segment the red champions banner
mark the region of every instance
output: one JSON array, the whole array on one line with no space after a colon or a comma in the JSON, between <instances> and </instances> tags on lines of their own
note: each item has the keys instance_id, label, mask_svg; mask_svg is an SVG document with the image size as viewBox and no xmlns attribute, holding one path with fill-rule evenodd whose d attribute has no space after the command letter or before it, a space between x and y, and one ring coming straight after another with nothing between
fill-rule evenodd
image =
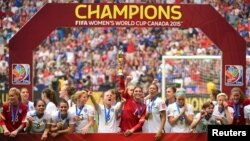
<instances>
[{"instance_id":1,"label":"red champions banner","mask_svg":"<svg viewBox=\"0 0 250 141\"><path fill-rule=\"evenodd\" d=\"M136 133L128 137L126 137L122 134L109 134L100 133L96 134L86 134L88 135L75 134L59 135L59 136L55 138L50 137L45 141L105 141L151 141L155 141L155 137L154 139L155 134L149 134L143 133L145 134L140 133ZM172 133L170 134L163 134L161 141L184 141L182 140L189 141L207 141L207 134L205 133ZM41 140L41 135L43 134L19 134L14 138L13 139L5 136L1 133L0 136L1 141L8 141L12 140L19 141L36 141Z\"/></svg>"},{"instance_id":2,"label":"red champions banner","mask_svg":"<svg viewBox=\"0 0 250 141\"><path fill-rule=\"evenodd\" d=\"M150 4L77 4L73 3L69 4L62 4L50 3L52 4L47 4L37 13L20 29L10 41L9 45L10 49L10 66L17 64L26 64L30 66L30 72L29 76L30 80L26 82L26 79L16 80L16 75L12 75L15 71L10 67L9 80L9 86L12 87L14 86L20 88L24 85L29 88L29 91L32 92L33 64L32 52L52 31L58 27L159 27L170 28L174 27L181 28L186 28L195 27L200 29L222 50L222 66L228 65L239 65L243 66L243 78L245 78L246 58L246 42L222 16L210 5L198 5L180 4L176 5ZM225 68L222 67L222 91L229 94L232 87L225 85ZM245 89L245 83L240 88L244 91Z\"/></svg>"},{"instance_id":3,"label":"red champions banner","mask_svg":"<svg viewBox=\"0 0 250 141\"><path fill-rule=\"evenodd\" d=\"M75 11L75 15L77 19L75 21L75 25L78 26L132 26L163 27L181 27L183 23L182 20L182 5L139 5L135 4L125 5L97 5L81 4L76 6Z\"/></svg>"}]
</instances>

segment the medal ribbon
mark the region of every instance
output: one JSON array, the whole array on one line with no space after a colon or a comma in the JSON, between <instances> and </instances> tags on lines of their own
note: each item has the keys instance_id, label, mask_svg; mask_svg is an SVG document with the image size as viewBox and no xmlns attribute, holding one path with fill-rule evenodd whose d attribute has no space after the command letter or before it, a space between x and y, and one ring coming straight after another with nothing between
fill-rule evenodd
<instances>
[{"instance_id":1,"label":"medal ribbon","mask_svg":"<svg viewBox=\"0 0 250 141\"><path fill-rule=\"evenodd\" d=\"M19 111L20 103L19 101L16 109L15 114L14 113L14 109L12 104L10 104L11 116L13 124L17 119L19 117L17 116Z\"/></svg>"},{"instance_id":2,"label":"medal ribbon","mask_svg":"<svg viewBox=\"0 0 250 141\"><path fill-rule=\"evenodd\" d=\"M156 95L151 101L151 105L149 102L148 112L151 113L152 113L152 109L155 103L154 103L157 97Z\"/></svg>"},{"instance_id":3,"label":"medal ribbon","mask_svg":"<svg viewBox=\"0 0 250 141\"><path fill-rule=\"evenodd\" d=\"M105 120L106 124L110 119L110 112L111 108L108 108L107 111L105 106L104 105L104 110Z\"/></svg>"},{"instance_id":4,"label":"medal ribbon","mask_svg":"<svg viewBox=\"0 0 250 141\"><path fill-rule=\"evenodd\" d=\"M143 105L141 101L140 102L139 104L137 103L133 100L133 102L136 106L136 109L138 116L141 116L143 109Z\"/></svg>"},{"instance_id":5,"label":"medal ribbon","mask_svg":"<svg viewBox=\"0 0 250 141\"><path fill-rule=\"evenodd\" d=\"M66 117L63 119L62 120L61 113L62 112L58 112L58 118L59 122L62 121L63 121L63 124L62 129L63 127L66 123L66 122L68 119L68 114L66 112Z\"/></svg>"},{"instance_id":6,"label":"medal ribbon","mask_svg":"<svg viewBox=\"0 0 250 141\"><path fill-rule=\"evenodd\" d=\"M75 107L76 111L75 109L76 112L75 112L77 116L80 116L80 114L82 111L84 107L84 105L78 109L80 109L79 113L78 110L77 106L75 106L76 108Z\"/></svg>"},{"instance_id":7,"label":"medal ribbon","mask_svg":"<svg viewBox=\"0 0 250 141\"><path fill-rule=\"evenodd\" d=\"M26 103L27 109L29 112L29 102Z\"/></svg>"},{"instance_id":8,"label":"medal ribbon","mask_svg":"<svg viewBox=\"0 0 250 141\"><path fill-rule=\"evenodd\" d=\"M240 104L233 104L233 108L235 112L234 113L234 117L237 119L241 118L240 117Z\"/></svg>"},{"instance_id":9,"label":"medal ribbon","mask_svg":"<svg viewBox=\"0 0 250 141\"><path fill-rule=\"evenodd\" d=\"M62 120L61 113L62 112L58 112L58 119L59 121L63 120L65 123L68 118L68 114L66 112L66 117L63 119Z\"/></svg>"},{"instance_id":10,"label":"medal ribbon","mask_svg":"<svg viewBox=\"0 0 250 141\"><path fill-rule=\"evenodd\" d=\"M179 115L180 113L180 108L178 104L177 105L177 101L176 103L177 108ZM184 116L180 116L179 120L180 118L180 121L182 121L184 120Z\"/></svg>"}]
</instances>

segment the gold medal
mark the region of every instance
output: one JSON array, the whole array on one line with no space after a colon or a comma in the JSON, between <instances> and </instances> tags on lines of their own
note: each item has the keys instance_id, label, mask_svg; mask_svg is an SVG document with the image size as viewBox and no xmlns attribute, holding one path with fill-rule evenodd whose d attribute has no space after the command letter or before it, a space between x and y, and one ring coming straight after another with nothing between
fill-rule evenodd
<instances>
[{"instance_id":1,"label":"gold medal","mask_svg":"<svg viewBox=\"0 0 250 141\"><path fill-rule=\"evenodd\" d=\"M40 123L37 123L36 127L38 130L41 126Z\"/></svg>"},{"instance_id":2,"label":"gold medal","mask_svg":"<svg viewBox=\"0 0 250 141\"><path fill-rule=\"evenodd\" d=\"M79 116L80 121L81 120L84 120L84 118L82 114Z\"/></svg>"},{"instance_id":3,"label":"gold medal","mask_svg":"<svg viewBox=\"0 0 250 141\"><path fill-rule=\"evenodd\" d=\"M108 124L108 122L105 122L106 127Z\"/></svg>"},{"instance_id":4,"label":"gold medal","mask_svg":"<svg viewBox=\"0 0 250 141\"><path fill-rule=\"evenodd\" d=\"M181 119L180 124L183 125L184 123L183 119L182 121Z\"/></svg>"},{"instance_id":5,"label":"gold medal","mask_svg":"<svg viewBox=\"0 0 250 141\"><path fill-rule=\"evenodd\" d=\"M152 119L153 118L152 113L148 113L148 119Z\"/></svg>"}]
</instances>

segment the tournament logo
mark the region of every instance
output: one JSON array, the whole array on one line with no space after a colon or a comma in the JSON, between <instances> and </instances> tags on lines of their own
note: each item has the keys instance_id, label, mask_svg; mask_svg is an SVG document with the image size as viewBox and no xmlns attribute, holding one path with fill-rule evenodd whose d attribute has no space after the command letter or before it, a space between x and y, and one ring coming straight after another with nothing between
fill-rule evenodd
<instances>
[{"instance_id":1,"label":"tournament logo","mask_svg":"<svg viewBox=\"0 0 250 141\"><path fill-rule=\"evenodd\" d=\"M12 67L12 84L25 84L23 85L27 84L26 85L30 84L30 65L28 64L13 64Z\"/></svg>"},{"instance_id":2,"label":"tournament logo","mask_svg":"<svg viewBox=\"0 0 250 141\"><path fill-rule=\"evenodd\" d=\"M240 65L226 65L225 68L225 85L228 86L243 86L243 67Z\"/></svg>"},{"instance_id":3,"label":"tournament logo","mask_svg":"<svg viewBox=\"0 0 250 141\"><path fill-rule=\"evenodd\" d=\"M84 109L84 112L87 113L87 109Z\"/></svg>"}]
</instances>

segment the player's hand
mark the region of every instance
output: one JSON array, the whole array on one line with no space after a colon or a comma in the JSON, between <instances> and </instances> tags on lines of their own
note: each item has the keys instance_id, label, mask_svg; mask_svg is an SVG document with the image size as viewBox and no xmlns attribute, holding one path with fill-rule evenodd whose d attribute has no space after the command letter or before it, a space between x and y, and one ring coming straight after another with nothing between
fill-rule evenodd
<instances>
[{"instance_id":1,"label":"player's hand","mask_svg":"<svg viewBox=\"0 0 250 141\"><path fill-rule=\"evenodd\" d=\"M11 132L9 136L10 137L14 137L12 138L16 137L16 136L18 132L19 131L15 130Z\"/></svg>"},{"instance_id":2,"label":"player's hand","mask_svg":"<svg viewBox=\"0 0 250 141\"><path fill-rule=\"evenodd\" d=\"M0 115L0 120L6 120L4 116L1 114Z\"/></svg>"},{"instance_id":3,"label":"player's hand","mask_svg":"<svg viewBox=\"0 0 250 141\"><path fill-rule=\"evenodd\" d=\"M223 105L226 110L228 107L228 103L225 101L223 101Z\"/></svg>"},{"instance_id":4,"label":"player's hand","mask_svg":"<svg viewBox=\"0 0 250 141\"><path fill-rule=\"evenodd\" d=\"M135 131L132 129L128 129L130 130L126 130L124 134L126 136L132 135L131 134Z\"/></svg>"},{"instance_id":5,"label":"player's hand","mask_svg":"<svg viewBox=\"0 0 250 141\"><path fill-rule=\"evenodd\" d=\"M126 101L126 99L125 98L121 98L121 103L125 103Z\"/></svg>"},{"instance_id":6,"label":"player's hand","mask_svg":"<svg viewBox=\"0 0 250 141\"><path fill-rule=\"evenodd\" d=\"M79 116L74 116L73 119L75 122L80 121L81 120Z\"/></svg>"},{"instance_id":7,"label":"player's hand","mask_svg":"<svg viewBox=\"0 0 250 141\"><path fill-rule=\"evenodd\" d=\"M92 96L92 91L88 90L90 91L87 92L88 96Z\"/></svg>"},{"instance_id":8,"label":"player's hand","mask_svg":"<svg viewBox=\"0 0 250 141\"><path fill-rule=\"evenodd\" d=\"M207 115L206 111L205 110L201 110L200 114L201 118L205 117L205 115Z\"/></svg>"},{"instance_id":9,"label":"player's hand","mask_svg":"<svg viewBox=\"0 0 250 141\"><path fill-rule=\"evenodd\" d=\"M156 133L155 138L156 141L160 141L161 137L161 132L157 132L159 133Z\"/></svg>"},{"instance_id":10,"label":"player's hand","mask_svg":"<svg viewBox=\"0 0 250 141\"><path fill-rule=\"evenodd\" d=\"M48 137L47 133L43 133L42 138L41 136L41 140L46 140Z\"/></svg>"},{"instance_id":11,"label":"player's hand","mask_svg":"<svg viewBox=\"0 0 250 141\"><path fill-rule=\"evenodd\" d=\"M152 82L152 84L157 84L158 82L157 78L156 80L155 78Z\"/></svg>"},{"instance_id":12,"label":"player's hand","mask_svg":"<svg viewBox=\"0 0 250 141\"><path fill-rule=\"evenodd\" d=\"M84 127L82 131L83 134L87 134L88 132L89 127L88 129L88 127Z\"/></svg>"},{"instance_id":13,"label":"player's hand","mask_svg":"<svg viewBox=\"0 0 250 141\"><path fill-rule=\"evenodd\" d=\"M4 134L5 136L9 136L10 134L9 130L7 128L5 131L4 129Z\"/></svg>"},{"instance_id":14,"label":"player's hand","mask_svg":"<svg viewBox=\"0 0 250 141\"><path fill-rule=\"evenodd\" d=\"M53 137L55 137L60 133L55 132L53 133L51 133L52 138Z\"/></svg>"},{"instance_id":15,"label":"player's hand","mask_svg":"<svg viewBox=\"0 0 250 141\"><path fill-rule=\"evenodd\" d=\"M186 107L186 103L181 110L180 114L183 115L185 113L187 105Z\"/></svg>"}]
</instances>

